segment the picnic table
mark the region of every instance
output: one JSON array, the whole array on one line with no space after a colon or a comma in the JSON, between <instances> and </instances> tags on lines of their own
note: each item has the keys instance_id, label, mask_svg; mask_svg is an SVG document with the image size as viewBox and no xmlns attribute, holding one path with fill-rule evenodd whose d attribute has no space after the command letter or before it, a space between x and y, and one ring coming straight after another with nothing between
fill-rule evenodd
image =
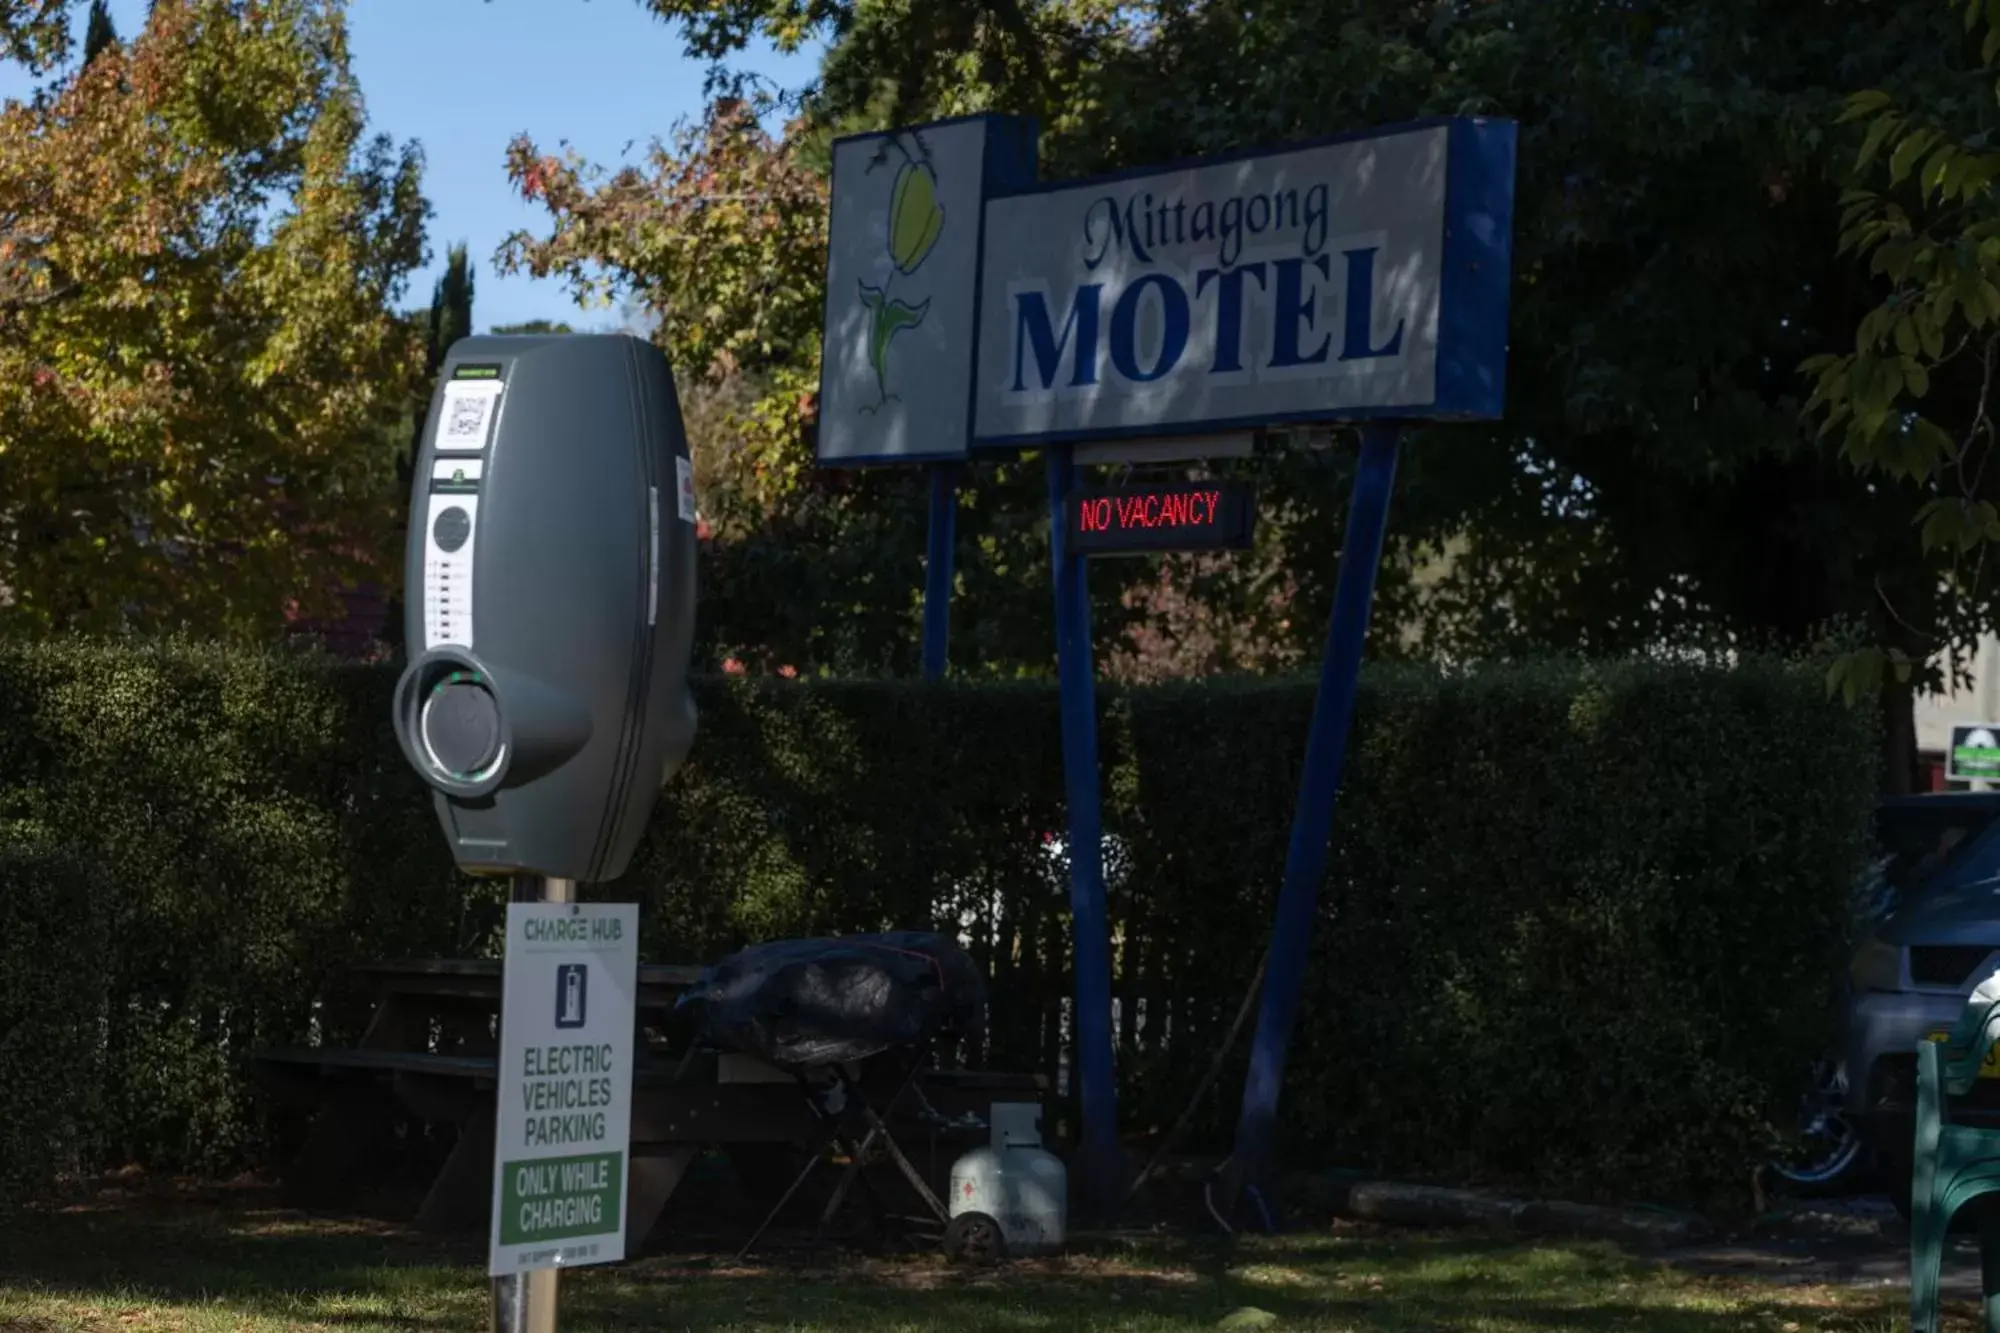
<instances>
[{"instance_id":1,"label":"picnic table","mask_svg":"<svg viewBox=\"0 0 2000 1333\"><path fill-rule=\"evenodd\" d=\"M374 996L374 1009L361 1039L353 1047L313 1046L257 1051L252 1057L253 1077L280 1102L314 1113L303 1144L286 1172L287 1185L309 1197L331 1202L345 1195L381 1161L398 1117L454 1126L456 1139L418 1207L417 1225L434 1230L476 1230L490 1224L497 1068L497 1021L503 977L499 960L448 959L372 963L357 971ZM793 1174L792 1155L821 1139L821 1125L795 1079L745 1056L690 1050L690 1038L673 1023L674 1004L703 974L701 966L650 964L639 968L627 1235L638 1248L697 1156L710 1147L722 1148L753 1188L779 1186ZM1044 1077L986 1071L926 1070L915 1083L920 1097L895 1102L890 1121L899 1136L932 1143L934 1163L986 1140L986 1115L993 1101L1042 1101L1047 1091ZM871 1084L871 1062L862 1062L860 1080ZM880 1080L897 1078L885 1065Z\"/></svg>"}]
</instances>

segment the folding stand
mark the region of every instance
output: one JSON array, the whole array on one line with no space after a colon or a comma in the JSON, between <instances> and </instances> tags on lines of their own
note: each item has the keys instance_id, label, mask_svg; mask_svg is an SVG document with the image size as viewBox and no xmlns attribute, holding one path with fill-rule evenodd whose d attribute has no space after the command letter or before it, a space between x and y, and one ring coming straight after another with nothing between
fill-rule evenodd
<instances>
[{"instance_id":1,"label":"folding stand","mask_svg":"<svg viewBox=\"0 0 2000 1333\"><path fill-rule=\"evenodd\" d=\"M948 1210L896 1142L886 1120L914 1087L931 1054L937 1037L933 1036L905 1051L905 1060L893 1092L879 1109L871 1104L861 1083L834 1066L830 1083L816 1086L801 1075L798 1081L824 1132L801 1170L738 1253L738 1262L747 1257L831 1149L846 1148L847 1164L815 1227L814 1242L818 1243L859 1179L874 1199L874 1190L861 1173L877 1146L890 1158L941 1227L949 1225Z\"/></svg>"}]
</instances>

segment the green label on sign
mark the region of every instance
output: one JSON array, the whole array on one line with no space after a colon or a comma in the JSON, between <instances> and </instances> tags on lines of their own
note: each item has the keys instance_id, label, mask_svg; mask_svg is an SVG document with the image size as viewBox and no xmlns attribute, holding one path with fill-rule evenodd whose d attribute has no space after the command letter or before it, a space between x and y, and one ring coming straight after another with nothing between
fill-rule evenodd
<instances>
[{"instance_id":1,"label":"green label on sign","mask_svg":"<svg viewBox=\"0 0 2000 1333\"><path fill-rule=\"evenodd\" d=\"M1965 778L2000 778L2000 749L1984 747L1960 746L1953 751L1953 765L1958 776Z\"/></svg>"},{"instance_id":2,"label":"green label on sign","mask_svg":"<svg viewBox=\"0 0 2000 1333\"><path fill-rule=\"evenodd\" d=\"M623 1178L623 1153L608 1153L508 1162L503 1168L500 1227L500 1243L510 1245L552 1241L619 1232Z\"/></svg>"}]
</instances>

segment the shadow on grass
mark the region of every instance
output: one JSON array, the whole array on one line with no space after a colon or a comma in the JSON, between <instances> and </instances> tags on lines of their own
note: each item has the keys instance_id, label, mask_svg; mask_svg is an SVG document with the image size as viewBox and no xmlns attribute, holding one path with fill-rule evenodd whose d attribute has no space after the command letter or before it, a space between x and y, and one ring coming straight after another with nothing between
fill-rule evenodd
<instances>
[{"instance_id":1,"label":"shadow on grass","mask_svg":"<svg viewBox=\"0 0 2000 1333\"><path fill-rule=\"evenodd\" d=\"M1847 1330L1882 1328L1903 1307L1896 1293L1848 1296L1670 1274L1604 1245L1531 1245L1500 1238L1421 1233L1285 1236L1235 1244L1163 1237L981 1271L954 1268L933 1256L878 1261L829 1252L743 1265L718 1257L653 1256L565 1277L565 1329L784 1329L807 1333L875 1333L879 1330L1125 1330L1166 1333L1212 1327L1233 1310L1250 1305L1279 1317L1278 1327L1413 1333L1417 1330L1636 1330L1640 1333L1715 1333L1784 1328ZM112 1208L47 1214L0 1236L0 1327L31 1331L45 1318L71 1323L88 1310L124 1309L128 1326L149 1327L134 1311L159 1311L163 1327L181 1324L164 1306L207 1311L225 1328L245 1321L416 1332L483 1325L487 1295L483 1244L417 1235L394 1227L252 1206L205 1208Z\"/></svg>"}]
</instances>

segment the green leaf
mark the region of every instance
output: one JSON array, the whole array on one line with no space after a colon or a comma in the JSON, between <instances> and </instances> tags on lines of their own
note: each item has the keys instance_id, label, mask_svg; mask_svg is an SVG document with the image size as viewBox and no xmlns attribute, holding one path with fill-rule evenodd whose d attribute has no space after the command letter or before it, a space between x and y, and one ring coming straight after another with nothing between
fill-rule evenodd
<instances>
[{"instance_id":1,"label":"green leaf","mask_svg":"<svg viewBox=\"0 0 2000 1333\"><path fill-rule=\"evenodd\" d=\"M1866 441L1874 441L1885 428L1896 399L1903 389L1903 378L1900 362L1871 357L1857 357L1848 381L1855 428Z\"/></svg>"},{"instance_id":2,"label":"green leaf","mask_svg":"<svg viewBox=\"0 0 2000 1333\"><path fill-rule=\"evenodd\" d=\"M1900 285L1905 279L1918 248L1918 243L1911 237L1901 237L1886 242L1878 249L1870 265L1870 272L1889 277L1892 282Z\"/></svg>"},{"instance_id":3,"label":"green leaf","mask_svg":"<svg viewBox=\"0 0 2000 1333\"><path fill-rule=\"evenodd\" d=\"M1893 324L1893 338L1897 351L1905 358L1913 358L1919 349L1920 341L1912 319L1907 315L1898 315Z\"/></svg>"},{"instance_id":4,"label":"green leaf","mask_svg":"<svg viewBox=\"0 0 2000 1333\"><path fill-rule=\"evenodd\" d=\"M1902 123L1900 116L1885 112L1878 117L1870 127L1858 152L1854 169L1858 172L1866 168L1876 155L1885 141Z\"/></svg>"},{"instance_id":5,"label":"green leaf","mask_svg":"<svg viewBox=\"0 0 2000 1333\"><path fill-rule=\"evenodd\" d=\"M1830 408L1837 408L1845 404L1849 392L1850 358L1821 355L1801 365L1801 373L1815 375L1815 385L1803 409L1809 414L1824 405Z\"/></svg>"},{"instance_id":6,"label":"green leaf","mask_svg":"<svg viewBox=\"0 0 2000 1333\"><path fill-rule=\"evenodd\" d=\"M1915 521L1920 528L1920 539L1926 552L1960 546L1968 529L1964 508L1957 499L1939 498L1930 501L1920 508Z\"/></svg>"},{"instance_id":7,"label":"green leaf","mask_svg":"<svg viewBox=\"0 0 2000 1333\"><path fill-rule=\"evenodd\" d=\"M1968 322L1976 330L1983 328L1988 318L1982 280L1976 268L1967 266L1960 268L1954 277L1951 286Z\"/></svg>"},{"instance_id":8,"label":"green leaf","mask_svg":"<svg viewBox=\"0 0 2000 1333\"><path fill-rule=\"evenodd\" d=\"M1914 460L1920 476L1932 475L1957 455L1958 446L1951 436L1927 417L1918 415L1909 426L1909 436L1916 456Z\"/></svg>"},{"instance_id":9,"label":"green leaf","mask_svg":"<svg viewBox=\"0 0 2000 1333\"><path fill-rule=\"evenodd\" d=\"M1846 100L1846 105L1835 123L1847 123L1860 119L1889 105L1892 99L1887 92L1872 89L1851 94Z\"/></svg>"},{"instance_id":10,"label":"green leaf","mask_svg":"<svg viewBox=\"0 0 2000 1333\"><path fill-rule=\"evenodd\" d=\"M1928 317L1941 330L1945 329L1949 324L1956 299L1956 291L1949 285L1941 284L1934 288L1928 303Z\"/></svg>"},{"instance_id":11,"label":"green leaf","mask_svg":"<svg viewBox=\"0 0 2000 1333\"><path fill-rule=\"evenodd\" d=\"M1839 228L1843 233L1850 230L1876 212L1879 206L1879 200L1872 194L1864 194L1860 199L1844 204L1839 223Z\"/></svg>"},{"instance_id":12,"label":"green leaf","mask_svg":"<svg viewBox=\"0 0 2000 1333\"><path fill-rule=\"evenodd\" d=\"M1878 307L1864 316L1857 328L1855 346L1857 355L1865 355L1873 352L1881 343L1893 317L1893 313L1885 307Z\"/></svg>"},{"instance_id":13,"label":"green leaf","mask_svg":"<svg viewBox=\"0 0 2000 1333\"><path fill-rule=\"evenodd\" d=\"M1882 232L1883 224L1876 220L1869 220L1846 230L1840 236L1837 252L1841 255L1858 254L1864 251L1872 239Z\"/></svg>"},{"instance_id":14,"label":"green leaf","mask_svg":"<svg viewBox=\"0 0 2000 1333\"><path fill-rule=\"evenodd\" d=\"M1990 501L1981 500L1971 506L1969 517L1970 525L1975 529L1976 537L1974 543L1993 540L1996 532L2000 532L2000 510Z\"/></svg>"},{"instance_id":15,"label":"green leaf","mask_svg":"<svg viewBox=\"0 0 2000 1333\"><path fill-rule=\"evenodd\" d=\"M1954 144L1946 143L1939 146L1927 161L1920 174L1920 181L1927 196L1933 193L1942 195L1946 179L1959 155L1960 150Z\"/></svg>"},{"instance_id":16,"label":"green leaf","mask_svg":"<svg viewBox=\"0 0 2000 1333\"><path fill-rule=\"evenodd\" d=\"M1883 669L1883 654L1881 648L1869 647L1835 656L1828 669L1825 681L1829 697L1838 693L1851 708L1864 696L1872 698L1879 693Z\"/></svg>"},{"instance_id":17,"label":"green leaf","mask_svg":"<svg viewBox=\"0 0 2000 1333\"><path fill-rule=\"evenodd\" d=\"M1920 348L1924 356L1933 361L1939 360L1944 354L1944 332L1931 317L1928 305L1914 306L1911 318L1919 337Z\"/></svg>"},{"instance_id":18,"label":"green leaf","mask_svg":"<svg viewBox=\"0 0 2000 1333\"><path fill-rule=\"evenodd\" d=\"M1994 181L2000 178L2000 154L1982 153L1975 155L1961 155L1955 174L1956 193L1962 197L1968 197L1987 188Z\"/></svg>"},{"instance_id":19,"label":"green leaf","mask_svg":"<svg viewBox=\"0 0 2000 1333\"><path fill-rule=\"evenodd\" d=\"M1890 175L1892 184L1899 184L1907 177L1918 160L1940 137L1938 130L1925 128L1915 131L1900 141L1892 153L1890 161Z\"/></svg>"}]
</instances>

